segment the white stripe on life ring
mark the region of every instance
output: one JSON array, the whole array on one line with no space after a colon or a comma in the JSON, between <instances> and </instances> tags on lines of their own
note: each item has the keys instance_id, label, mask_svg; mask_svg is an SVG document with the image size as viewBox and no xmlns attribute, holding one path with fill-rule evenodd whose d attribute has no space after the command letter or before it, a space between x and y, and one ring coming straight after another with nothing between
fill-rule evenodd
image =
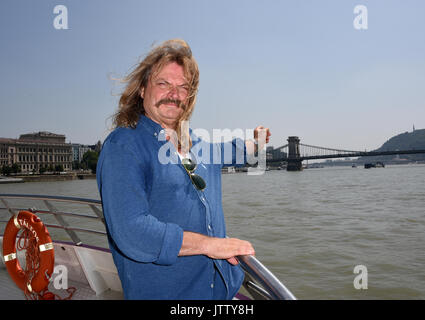
<instances>
[{"instance_id":1,"label":"white stripe on life ring","mask_svg":"<svg viewBox=\"0 0 425 320\"><path fill-rule=\"evenodd\" d=\"M16 253L12 253L8 255L3 256L5 257L4 258L5 262L6 262L16 259Z\"/></svg>"},{"instance_id":2,"label":"white stripe on life ring","mask_svg":"<svg viewBox=\"0 0 425 320\"><path fill-rule=\"evenodd\" d=\"M40 253L41 252L49 250L52 250L54 247L52 242L44 244L43 244L39 246Z\"/></svg>"},{"instance_id":3,"label":"white stripe on life ring","mask_svg":"<svg viewBox=\"0 0 425 320\"><path fill-rule=\"evenodd\" d=\"M14 224L17 229L21 229L21 226L18 221L18 215L15 214L14 217Z\"/></svg>"}]
</instances>

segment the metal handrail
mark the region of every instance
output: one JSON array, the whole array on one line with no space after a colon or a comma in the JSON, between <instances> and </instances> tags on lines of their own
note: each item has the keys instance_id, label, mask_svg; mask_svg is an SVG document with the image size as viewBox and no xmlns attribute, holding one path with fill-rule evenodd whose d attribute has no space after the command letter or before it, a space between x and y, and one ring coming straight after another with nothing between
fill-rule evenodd
<instances>
[{"instance_id":1,"label":"metal handrail","mask_svg":"<svg viewBox=\"0 0 425 320\"><path fill-rule=\"evenodd\" d=\"M274 274L270 271L257 259L253 256L249 255L242 256L237 257L241 266L245 271L265 288L267 293L270 295L269 297L265 296L264 299L281 300L296 300L295 296L288 290Z\"/></svg>"},{"instance_id":2,"label":"metal handrail","mask_svg":"<svg viewBox=\"0 0 425 320\"><path fill-rule=\"evenodd\" d=\"M50 200L66 202L71 202L85 204L96 204L101 205L101 201L99 200L83 198L75 197L56 196L46 195L38 195L30 194L32 195L20 194L0 194L0 198L21 198L37 200Z\"/></svg>"},{"instance_id":3,"label":"metal handrail","mask_svg":"<svg viewBox=\"0 0 425 320\"><path fill-rule=\"evenodd\" d=\"M15 199L38 200L43 201L49 211L32 208L26 209L34 212L35 213L43 213L52 214L60 225L45 224L48 227L63 229L68 235L74 243L74 244L78 246L82 244L80 237L76 233L76 231L88 232L94 234L106 235L106 232L99 231L75 227L71 227L62 217L67 216L82 218L87 218L87 215L77 214L73 213L69 214L65 212L58 210L51 202L55 201L60 202L72 203L88 205L95 214L96 215L89 218L101 221L104 225L104 219L101 210L96 207L96 205L102 205L100 200L89 199L74 197L43 195L15 194L0 194L0 200L5 206L5 208L0 208L8 210L11 215L16 214L16 211L21 211L9 205L6 199Z\"/></svg>"},{"instance_id":4,"label":"metal handrail","mask_svg":"<svg viewBox=\"0 0 425 320\"><path fill-rule=\"evenodd\" d=\"M79 214L68 212L59 211L55 211L54 214L72 217L89 219L96 220L100 220L98 216L87 215L83 214ZM51 211L38 209L32 208L12 207L7 208L5 207L0 207L0 210L7 210L9 209L15 211L22 211L30 209L35 212L45 214L53 214Z\"/></svg>"},{"instance_id":5,"label":"metal handrail","mask_svg":"<svg viewBox=\"0 0 425 320\"><path fill-rule=\"evenodd\" d=\"M45 227L58 228L65 230L76 245L82 245L81 241L74 231L91 233L106 236L106 232L69 226L62 218L62 216L70 216L72 217L96 219L105 224L102 211L95 205L101 205L101 201L99 200L60 196L40 195L10 194L0 194L0 200L6 207L0 207L0 210L8 210L12 216L15 212L23 209L13 207L8 204L6 199L18 199L41 200L45 203L49 210L29 209L35 212L53 215L59 223L59 225L49 224ZM237 258L241 266L247 275L244 285L247 290L252 294L261 299L276 300L295 300L296 298L261 262L253 256L247 255L243 256L238 256ZM81 214L63 212L55 208L49 201L53 201L84 204L89 206L96 216L92 216ZM8 221L0 220L0 223ZM252 281L257 281L258 285Z\"/></svg>"}]
</instances>

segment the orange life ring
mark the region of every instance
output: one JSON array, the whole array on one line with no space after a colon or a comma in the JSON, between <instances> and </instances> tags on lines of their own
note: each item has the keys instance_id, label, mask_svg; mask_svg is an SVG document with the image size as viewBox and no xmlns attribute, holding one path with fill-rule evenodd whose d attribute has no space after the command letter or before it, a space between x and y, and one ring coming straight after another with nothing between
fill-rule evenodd
<instances>
[{"instance_id":1,"label":"orange life ring","mask_svg":"<svg viewBox=\"0 0 425 320\"><path fill-rule=\"evenodd\" d=\"M3 253L5 264L9 274L18 287L25 292L26 289L29 292L40 292L47 288L51 276L54 268L54 253L53 244L47 229L39 218L34 214L28 211L21 211L9 220L4 232L3 245ZM38 271L31 280L31 282L25 283L25 272L21 267L16 252L16 238L18 233L21 228L27 228L36 239L40 254L40 262Z\"/></svg>"}]
</instances>

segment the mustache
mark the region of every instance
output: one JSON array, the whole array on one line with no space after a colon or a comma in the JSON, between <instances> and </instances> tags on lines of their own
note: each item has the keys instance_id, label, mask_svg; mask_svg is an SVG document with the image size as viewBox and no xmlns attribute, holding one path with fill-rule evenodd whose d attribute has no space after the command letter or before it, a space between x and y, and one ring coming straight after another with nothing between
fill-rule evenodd
<instances>
[{"instance_id":1,"label":"mustache","mask_svg":"<svg viewBox=\"0 0 425 320\"><path fill-rule=\"evenodd\" d=\"M174 104L178 107L182 108L184 110L186 109L186 105L180 100L178 99L164 98L166 99L162 99L155 104L156 107L158 107L162 104L169 104L173 103Z\"/></svg>"}]
</instances>

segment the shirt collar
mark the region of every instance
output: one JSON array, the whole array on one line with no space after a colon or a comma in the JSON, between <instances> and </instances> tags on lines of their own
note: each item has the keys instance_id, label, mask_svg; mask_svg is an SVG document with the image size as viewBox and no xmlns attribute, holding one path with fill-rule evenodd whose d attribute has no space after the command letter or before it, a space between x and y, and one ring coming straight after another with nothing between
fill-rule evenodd
<instances>
[{"instance_id":1,"label":"shirt collar","mask_svg":"<svg viewBox=\"0 0 425 320\"><path fill-rule=\"evenodd\" d=\"M159 124L148 117L144 115L140 115L136 128L140 129L144 128L149 131L152 135L157 136L161 133L164 133L164 128ZM189 129L189 133L193 141L194 140L198 140L199 138L194 134L192 129L190 127Z\"/></svg>"},{"instance_id":2,"label":"shirt collar","mask_svg":"<svg viewBox=\"0 0 425 320\"><path fill-rule=\"evenodd\" d=\"M138 131L139 130L142 128L143 128L149 132L152 135L156 137L162 132L160 131L164 132L162 126L151 119L145 116L146 115L141 115L138 122L137 127Z\"/></svg>"},{"instance_id":3,"label":"shirt collar","mask_svg":"<svg viewBox=\"0 0 425 320\"><path fill-rule=\"evenodd\" d=\"M151 135L158 139L162 141L166 141L165 136L165 131L163 127L159 124L148 117L144 115L140 115L140 117L136 126L137 130L141 130L143 128L148 131ZM200 141L199 137L196 136L191 128L189 128L189 133L191 137L193 145L192 146L196 144Z\"/></svg>"}]
</instances>

